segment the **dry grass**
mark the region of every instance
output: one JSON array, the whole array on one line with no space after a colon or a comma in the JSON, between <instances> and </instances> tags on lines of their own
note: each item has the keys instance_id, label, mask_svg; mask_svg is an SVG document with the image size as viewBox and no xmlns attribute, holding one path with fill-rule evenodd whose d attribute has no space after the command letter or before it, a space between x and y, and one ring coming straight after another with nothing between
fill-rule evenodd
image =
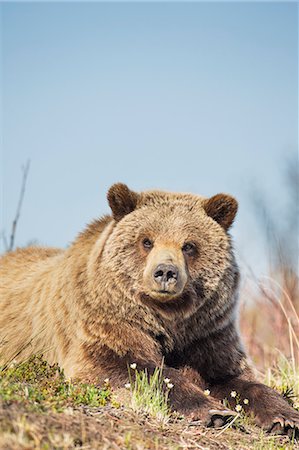
<instances>
[{"instance_id":1,"label":"dry grass","mask_svg":"<svg viewBox=\"0 0 299 450\"><path fill-rule=\"evenodd\" d=\"M0 408L0 448L5 450L62 449L132 449L166 450L185 449L218 449L225 450L234 449L239 450L260 449L291 450L298 448L287 437L275 436L269 436L256 427L250 424L240 425L226 429L221 435L219 430L208 429L198 424L193 424L182 419L173 419L162 426L150 417L141 413L137 414L128 408L116 408L109 406L105 406L99 409L84 407L72 408L62 413L29 413L24 405L12 405Z\"/></svg>"},{"instance_id":2,"label":"dry grass","mask_svg":"<svg viewBox=\"0 0 299 450\"><path fill-rule=\"evenodd\" d=\"M269 371L275 371L275 367L283 361L285 366L290 365L288 370L293 372L296 394L299 395L299 388L297 379L299 362L299 281L297 275L290 271L282 271L275 275L262 277L260 281L253 280L251 284L243 293L243 297L247 300L242 303L241 312L241 329L243 338L247 349L257 368L269 377Z\"/></svg>"}]
</instances>

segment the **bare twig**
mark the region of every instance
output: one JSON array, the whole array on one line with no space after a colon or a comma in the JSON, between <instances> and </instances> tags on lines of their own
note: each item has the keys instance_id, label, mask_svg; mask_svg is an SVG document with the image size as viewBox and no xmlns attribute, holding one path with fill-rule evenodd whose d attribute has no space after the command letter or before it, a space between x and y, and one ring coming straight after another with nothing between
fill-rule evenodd
<instances>
[{"instance_id":1,"label":"bare twig","mask_svg":"<svg viewBox=\"0 0 299 450\"><path fill-rule=\"evenodd\" d=\"M10 238L10 242L7 248L7 251L12 251L14 247L16 232L17 225L20 217L22 205L24 197L26 187L26 183L29 171L30 165L30 160L28 160L25 166L22 166L23 175L21 189L15 217L12 224L12 228Z\"/></svg>"},{"instance_id":2,"label":"bare twig","mask_svg":"<svg viewBox=\"0 0 299 450\"><path fill-rule=\"evenodd\" d=\"M4 247L5 251L8 251L8 244L6 236L4 229L2 232L1 230L0 236L3 242Z\"/></svg>"}]
</instances>

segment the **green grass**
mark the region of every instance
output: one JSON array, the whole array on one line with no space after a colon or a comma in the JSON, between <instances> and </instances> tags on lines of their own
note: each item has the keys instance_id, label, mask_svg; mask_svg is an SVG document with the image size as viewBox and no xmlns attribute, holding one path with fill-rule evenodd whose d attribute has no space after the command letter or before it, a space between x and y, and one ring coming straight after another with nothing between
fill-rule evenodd
<instances>
[{"instance_id":1,"label":"green grass","mask_svg":"<svg viewBox=\"0 0 299 450\"><path fill-rule=\"evenodd\" d=\"M132 369L130 366L129 370L129 374L131 394L131 408L138 413L142 412L151 416L160 422L165 423L169 420L171 412L168 400L169 392L171 388L170 380L166 384L163 374L163 367L155 369L152 375L149 375L147 371L140 371L136 368ZM134 380L132 382L132 372L134 372Z\"/></svg>"},{"instance_id":2,"label":"green grass","mask_svg":"<svg viewBox=\"0 0 299 450\"><path fill-rule=\"evenodd\" d=\"M104 406L110 398L111 392L107 386L101 389L94 385L77 382L71 382L65 379L63 372L55 365L51 366L40 357L35 356L31 358L26 362L0 370L0 399L4 402L15 402L24 403L32 409L40 411L51 409L58 412L70 406L86 405L92 407L97 407Z\"/></svg>"},{"instance_id":3,"label":"green grass","mask_svg":"<svg viewBox=\"0 0 299 450\"><path fill-rule=\"evenodd\" d=\"M267 369L265 380L264 380L266 384L280 392L292 405L295 409L299 410L299 368L295 364L293 359L287 359L284 355L280 354L280 355L275 366Z\"/></svg>"}]
</instances>

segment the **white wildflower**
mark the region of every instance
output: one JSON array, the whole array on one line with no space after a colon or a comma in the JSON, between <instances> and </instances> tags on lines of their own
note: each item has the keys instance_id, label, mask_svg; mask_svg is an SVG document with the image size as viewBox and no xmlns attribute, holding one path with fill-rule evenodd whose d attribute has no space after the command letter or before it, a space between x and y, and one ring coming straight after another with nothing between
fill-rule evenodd
<instances>
[{"instance_id":1,"label":"white wildflower","mask_svg":"<svg viewBox=\"0 0 299 450\"><path fill-rule=\"evenodd\" d=\"M235 398L237 396L237 392L235 391L231 391L231 395L230 393L231 397Z\"/></svg>"},{"instance_id":2,"label":"white wildflower","mask_svg":"<svg viewBox=\"0 0 299 450\"><path fill-rule=\"evenodd\" d=\"M249 401L246 397L243 401L244 404L247 405L249 404Z\"/></svg>"},{"instance_id":3,"label":"white wildflower","mask_svg":"<svg viewBox=\"0 0 299 450\"><path fill-rule=\"evenodd\" d=\"M242 406L239 404L237 404L235 408L236 411L239 412L242 410Z\"/></svg>"},{"instance_id":4,"label":"white wildflower","mask_svg":"<svg viewBox=\"0 0 299 450\"><path fill-rule=\"evenodd\" d=\"M171 389L175 386L171 383L167 383L167 388L169 389Z\"/></svg>"},{"instance_id":5,"label":"white wildflower","mask_svg":"<svg viewBox=\"0 0 299 450\"><path fill-rule=\"evenodd\" d=\"M210 395L210 391L211 390L207 389L205 390L204 391L204 395L209 396Z\"/></svg>"},{"instance_id":6,"label":"white wildflower","mask_svg":"<svg viewBox=\"0 0 299 450\"><path fill-rule=\"evenodd\" d=\"M137 364L135 363L131 363L133 364L130 364L131 369L135 370L137 366Z\"/></svg>"},{"instance_id":7,"label":"white wildflower","mask_svg":"<svg viewBox=\"0 0 299 450\"><path fill-rule=\"evenodd\" d=\"M166 384L170 383L170 379L168 378L164 378L164 381Z\"/></svg>"},{"instance_id":8,"label":"white wildflower","mask_svg":"<svg viewBox=\"0 0 299 450\"><path fill-rule=\"evenodd\" d=\"M130 383L126 383L125 386L126 389L130 389L131 388L131 384Z\"/></svg>"}]
</instances>

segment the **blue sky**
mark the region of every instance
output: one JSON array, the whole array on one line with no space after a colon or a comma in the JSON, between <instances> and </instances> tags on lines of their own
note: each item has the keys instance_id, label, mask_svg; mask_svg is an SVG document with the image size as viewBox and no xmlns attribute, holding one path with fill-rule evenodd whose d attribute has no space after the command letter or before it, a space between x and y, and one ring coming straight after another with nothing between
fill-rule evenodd
<instances>
[{"instance_id":1,"label":"blue sky","mask_svg":"<svg viewBox=\"0 0 299 450\"><path fill-rule=\"evenodd\" d=\"M282 171L286 159L292 156L298 159L298 28L297 3L280 3L4 3L0 4L2 23L2 143L2 216L0 228L9 233L17 202L21 178L21 165L30 157L31 166L23 209L17 232L17 245L24 245L34 238L43 245L66 246L90 220L108 211L105 192L115 181L123 181L136 190L155 188L179 191L189 191L209 196L219 192L232 193L240 202L239 215L232 232L238 253L257 272L265 269L266 258L250 195L254 188L260 189L275 212L280 215L287 203Z\"/></svg>"}]
</instances>

